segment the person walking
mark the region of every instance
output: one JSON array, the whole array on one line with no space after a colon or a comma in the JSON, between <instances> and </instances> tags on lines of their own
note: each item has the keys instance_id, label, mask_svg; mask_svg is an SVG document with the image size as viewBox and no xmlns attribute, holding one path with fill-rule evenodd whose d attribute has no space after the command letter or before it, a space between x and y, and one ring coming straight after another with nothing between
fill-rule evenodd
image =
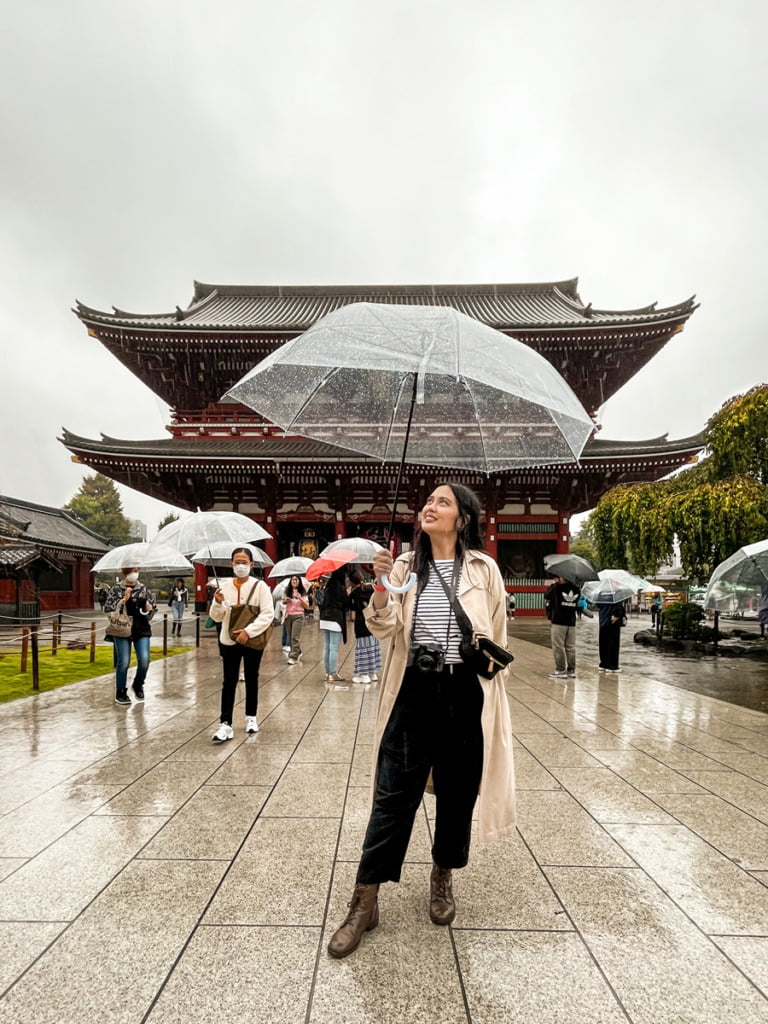
<instances>
[{"instance_id":1,"label":"person walking","mask_svg":"<svg viewBox=\"0 0 768 1024\"><path fill-rule=\"evenodd\" d=\"M374 799L348 914L330 940L327 953L338 959L356 951L363 935L379 923L378 895L381 883L399 880L415 817L431 770L436 801L436 811L428 903L430 920L437 925L448 925L455 917L452 871L468 864L473 808L477 800L479 836L482 842L514 834L515 820L511 722L504 684L505 670L486 680L463 662L459 650L462 634L455 617L451 596L455 594L475 629L506 647L507 632L504 583L496 562L483 551L479 500L468 488L454 483L438 485L424 503L414 552L401 555L394 564L388 550L377 552L373 566L377 576L389 574L394 585L402 585L414 568L418 584L403 594L391 593L377 583L365 616L372 635L391 639L381 683L375 731Z\"/></svg>"},{"instance_id":2,"label":"person walking","mask_svg":"<svg viewBox=\"0 0 768 1024\"><path fill-rule=\"evenodd\" d=\"M132 620L131 632L129 637L108 636L104 638L113 643L116 680L115 704L131 707L132 701L127 690L127 680L132 646L136 654L137 667L131 688L136 702L145 702L144 686L150 662L150 644L151 630L150 621L154 614L156 606L154 594L139 580L139 569L135 567L122 568L123 579L109 589L104 604L105 614L121 610Z\"/></svg>"},{"instance_id":3,"label":"person walking","mask_svg":"<svg viewBox=\"0 0 768 1024\"><path fill-rule=\"evenodd\" d=\"M304 614L310 607L305 588L298 576L294 575L290 579L282 597L283 613L283 623L289 637L289 654L287 664L294 665L301 659L301 647L300 642L304 621Z\"/></svg>"},{"instance_id":4,"label":"person walking","mask_svg":"<svg viewBox=\"0 0 768 1024\"><path fill-rule=\"evenodd\" d=\"M624 603L598 604L599 624L599 669L611 673L617 673L621 671L619 664L619 658L621 627L626 623Z\"/></svg>"},{"instance_id":5,"label":"person walking","mask_svg":"<svg viewBox=\"0 0 768 1024\"><path fill-rule=\"evenodd\" d=\"M652 628L656 626L657 622L662 606L662 600L660 595L656 594L653 598L650 605L650 611L652 624Z\"/></svg>"},{"instance_id":6,"label":"person walking","mask_svg":"<svg viewBox=\"0 0 768 1024\"><path fill-rule=\"evenodd\" d=\"M248 640L261 634L272 624L274 615L272 595L266 582L250 577L254 566L251 549L237 546L232 553L233 578L221 580L220 587L215 591L209 613L214 622L222 623L219 637L223 668L220 725L212 737L213 742L224 742L235 737L232 726L235 696L241 664L243 668L245 687L245 719L246 733L253 734L259 731L257 719L259 670L264 650L246 647ZM232 609L246 604L258 612L252 622L232 636L229 628Z\"/></svg>"},{"instance_id":7,"label":"person walking","mask_svg":"<svg viewBox=\"0 0 768 1024\"><path fill-rule=\"evenodd\" d=\"M188 603L189 594L182 578L177 578L174 584L170 589L169 599L168 603L171 608L173 620L172 623L172 635L181 637L183 616Z\"/></svg>"},{"instance_id":8,"label":"person walking","mask_svg":"<svg viewBox=\"0 0 768 1024\"><path fill-rule=\"evenodd\" d=\"M347 612L349 608L349 600L346 587L346 568L342 566L331 573L325 582L325 586L315 591L320 614L319 628L323 636L323 651L325 678L327 682L343 681L343 677L338 674L338 650L340 642L347 643Z\"/></svg>"},{"instance_id":9,"label":"person walking","mask_svg":"<svg viewBox=\"0 0 768 1024\"><path fill-rule=\"evenodd\" d=\"M381 651L378 639L372 635L365 620L364 611L373 593L372 585L364 582L362 573L356 569L349 576L351 587L349 594L350 606L354 613L355 650L354 673L352 683L367 684L378 679L378 673L381 667Z\"/></svg>"},{"instance_id":10,"label":"person walking","mask_svg":"<svg viewBox=\"0 0 768 1024\"><path fill-rule=\"evenodd\" d=\"M576 637L576 619L578 602L580 597L580 588L559 575L545 593L545 611L551 625L550 629L551 643L554 660L554 671L549 674L549 678L575 677L576 661L575 643Z\"/></svg>"}]
</instances>

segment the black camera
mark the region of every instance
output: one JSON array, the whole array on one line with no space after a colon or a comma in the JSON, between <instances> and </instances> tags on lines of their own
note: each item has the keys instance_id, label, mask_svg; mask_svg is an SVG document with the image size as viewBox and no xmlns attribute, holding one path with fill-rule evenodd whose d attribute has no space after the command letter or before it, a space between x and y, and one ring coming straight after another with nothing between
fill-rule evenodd
<instances>
[{"instance_id":1,"label":"black camera","mask_svg":"<svg viewBox=\"0 0 768 1024\"><path fill-rule=\"evenodd\" d=\"M445 664L445 652L439 645L429 644L420 644L409 649L407 661L407 666L412 666L422 672L441 672Z\"/></svg>"}]
</instances>

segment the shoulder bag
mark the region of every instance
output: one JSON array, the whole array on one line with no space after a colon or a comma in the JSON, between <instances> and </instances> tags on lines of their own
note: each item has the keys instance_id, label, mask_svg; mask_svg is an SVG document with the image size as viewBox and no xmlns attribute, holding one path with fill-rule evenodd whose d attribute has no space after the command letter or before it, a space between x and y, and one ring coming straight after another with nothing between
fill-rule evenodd
<instances>
[{"instance_id":1,"label":"shoulder bag","mask_svg":"<svg viewBox=\"0 0 768 1024\"><path fill-rule=\"evenodd\" d=\"M255 608L248 603L259 581L255 580L244 604L231 607L229 621L229 631L231 640L235 640L235 635L249 625L257 618L261 611L260 606ZM269 624L263 632L254 637L250 637L245 645L241 645L253 650L263 650L268 644L272 631L272 624Z\"/></svg>"},{"instance_id":2,"label":"shoulder bag","mask_svg":"<svg viewBox=\"0 0 768 1024\"><path fill-rule=\"evenodd\" d=\"M514 656L508 650L497 643L490 637L473 629L471 621L458 600L449 591L440 573L434 568L435 572L447 595L462 634L460 652L463 662L484 678L490 679L514 660Z\"/></svg>"},{"instance_id":3,"label":"shoulder bag","mask_svg":"<svg viewBox=\"0 0 768 1024\"><path fill-rule=\"evenodd\" d=\"M128 638L131 636L133 625L132 619L126 614L124 604L120 603L114 611L107 613L107 624L105 630L105 637L115 637Z\"/></svg>"}]
</instances>

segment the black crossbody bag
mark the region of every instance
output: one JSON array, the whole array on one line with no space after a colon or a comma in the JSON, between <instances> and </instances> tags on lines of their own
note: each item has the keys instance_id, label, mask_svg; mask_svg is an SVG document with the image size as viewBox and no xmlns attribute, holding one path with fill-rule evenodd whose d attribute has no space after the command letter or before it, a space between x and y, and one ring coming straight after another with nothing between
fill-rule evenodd
<instances>
[{"instance_id":1,"label":"black crossbody bag","mask_svg":"<svg viewBox=\"0 0 768 1024\"><path fill-rule=\"evenodd\" d=\"M474 631L471 621L458 600L452 596L441 575L432 562L432 567L444 590L453 609L456 620L462 634L462 640L460 644L460 654L463 662L484 678L490 679L514 660L514 655L485 634ZM455 574L458 567L456 558L454 565Z\"/></svg>"}]
</instances>

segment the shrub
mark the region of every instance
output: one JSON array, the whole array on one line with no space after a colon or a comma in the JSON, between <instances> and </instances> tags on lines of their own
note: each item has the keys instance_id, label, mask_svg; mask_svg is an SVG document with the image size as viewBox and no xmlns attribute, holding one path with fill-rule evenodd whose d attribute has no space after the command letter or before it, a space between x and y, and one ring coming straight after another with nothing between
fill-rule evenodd
<instances>
[{"instance_id":1,"label":"shrub","mask_svg":"<svg viewBox=\"0 0 768 1024\"><path fill-rule=\"evenodd\" d=\"M704 610L697 605L683 601L676 601L664 608L664 620L665 630L668 630L671 636L678 639L700 639L702 631L701 622L704 617Z\"/></svg>"}]
</instances>

